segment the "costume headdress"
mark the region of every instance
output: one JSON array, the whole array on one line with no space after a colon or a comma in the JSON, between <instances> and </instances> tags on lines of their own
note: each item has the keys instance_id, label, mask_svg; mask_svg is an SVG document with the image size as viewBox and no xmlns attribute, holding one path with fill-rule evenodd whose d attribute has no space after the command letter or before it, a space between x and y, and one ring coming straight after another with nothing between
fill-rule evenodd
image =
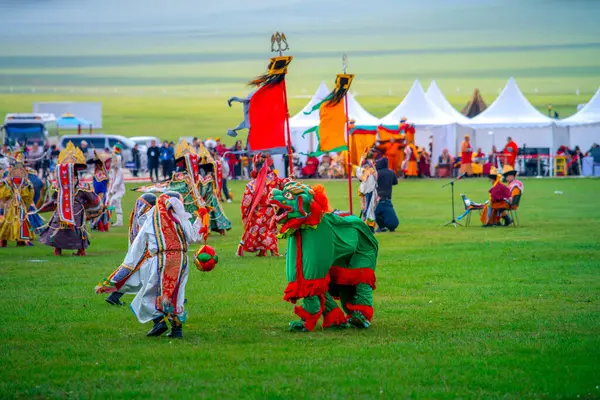
<instances>
[{"instance_id":1,"label":"costume headdress","mask_svg":"<svg viewBox=\"0 0 600 400\"><path fill-rule=\"evenodd\" d=\"M507 164L507 165L504 166L502 175L506 177L506 176L511 175L515 176L517 175L517 171L511 166Z\"/></svg>"},{"instance_id":2,"label":"costume headdress","mask_svg":"<svg viewBox=\"0 0 600 400\"><path fill-rule=\"evenodd\" d=\"M58 164L73 164L76 170L82 169L86 169L86 159L83 153L79 148L75 147L71 141L69 141L66 147L59 154L57 161Z\"/></svg>"},{"instance_id":3,"label":"costume headdress","mask_svg":"<svg viewBox=\"0 0 600 400\"><path fill-rule=\"evenodd\" d=\"M189 144L186 139L182 139L175 148L175 159L178 160L185 157L186 155L191 154L197 154L194 150Z\"/></svg>"},{"instance_id":4,"label":"costume headdress","mask_svg":"<svg viewBox=\"0 0 600 400\"><path fill-rule=\"evenodd\" d=\"M210 151L205 147L203 143L200 143L198 151L198 156L199 160L198 163L200 165L212 165L214 169L215 163L214 159L210 153Z\"/></svg>"},{"instance_id":5,"label":"costume headdress","mask_svg":"<svg viewBox=\"0 0 600 400\"><path fill-rule=\"evenodd\" d=\"M151 208L155 206L156 200L156 196L151 193L145 193L136 200L134 208L131 213L130 220L129 235L129 239L130 245L134 241L142 225L141 221L141 217L147 213Z\"/></svg>"}]
</instances>

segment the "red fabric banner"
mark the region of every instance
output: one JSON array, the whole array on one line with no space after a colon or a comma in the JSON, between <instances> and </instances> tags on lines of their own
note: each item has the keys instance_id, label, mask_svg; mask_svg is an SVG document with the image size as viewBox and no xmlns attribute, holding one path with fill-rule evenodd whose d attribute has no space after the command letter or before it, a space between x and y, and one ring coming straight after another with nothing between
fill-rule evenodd
<instances>
[{"instance_id":1,"label":"red fabric banner","mask_svg":"<svg viewBox=\"0 0 600 400\"><path fill-rule=\"evenodd\" d=\"M277 83L269 84L258 89L250 99L249 112L249 119L250 127L248 139L250 150L254 151L285 147L285 125L287 117L287 111L285 105L285 100L284 81Z\"/></svg>"}]
</instances>

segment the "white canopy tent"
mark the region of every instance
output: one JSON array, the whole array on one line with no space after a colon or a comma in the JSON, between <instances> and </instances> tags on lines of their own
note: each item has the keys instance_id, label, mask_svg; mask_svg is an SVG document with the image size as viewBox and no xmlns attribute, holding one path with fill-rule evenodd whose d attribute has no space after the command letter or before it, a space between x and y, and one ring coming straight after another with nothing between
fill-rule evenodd
<instances>
[{"instance_id":1,"label":"white canopy tent","mask_svg":"<svg viewBox=\"0 0 600 400\"><path fill-rule=\"evenodd\" d=\"M310 111L313 106L323 100L330 92L323 80L317 90L310 100L300 112L290 118L289 122L290 126L290 134L293 148L295 149L296 153L308 153L315 150L316 144L313 135L308 135L303 138L302 135L306 130L319 124L319 112L314 112L309 115L303 113ZM282 171L283 167L279 168L279 164L284 165L282 156L280 161L274 159L274 163L278 166L278 170ZM299 154L298 156L304 163L307 157L305 155ZM283 176L281 172L278 175Z\"/></svg>"},{"instance_id":2,"label":"white canopy tent","mask_svg":"<svg viewBox=\"0 0 600 400\"><path fill-rule=\"evenodd\" d=\"M452 152L456 152L456 121L444 112L429 99L427 97L419 81L415 80L409 92L399 105L390 113L381 120L381 124L388 125L397 126L402 117L406 117L409 123L413 123L416 127L415 143L420 146L428 149L429 137L433 135L433 145L432 164L433 166L444 148L448 148Z\"/></svg>"},{"instance_id":3,"label":"white canopy tent","mask_svg":"<svg viewBox=\"0 0 600 400\"><path fill-rule=\"evenodd\" d=\"M451 153L458 156L460 151L460 146L465 135L473 133L473 129L469 127L471 120L455 109L446 98L438 86L435 80L432 80L426 94L427 98L441 110L458 124L455 137L456 144L448 148Z\"/></svg>"},{"instance_id":4,"label":"white canopy tent","mask_svg":"<svg viewBox=\"0 0 600 400\"><path fill-rule=\"evenodd\" d=\"M515 142L521 147L549 148L551 153L561 144L557 144L565 141L565 136L568 143L568 135L566 129L556 129L555 121L542 114L530 104L516 84L515 80L511 77L498 97L487 109L477 116L471 119L470 126L475 129L473 146L482 148L484 152L489 153L494 144L499 151L503 149L508 137L512 137Z\"/></svg>"},{"instance_id":5,"label":"white canopy tent","mask_svg":"<svg viewBox=\"0 0 600 400\"><path fill-rule=\"evenodd\" d=\"M307 153L314 150L314 144L311 138L315 135L308 135L302 139L302 134L308 129L319 124L319 112L314 112L309 115L303 113L310 111L313 106L323 100L330 92L323 80L317 90L310 100L302 110L289 119L292 144L296 151L296 152Z\"/></svg>"},{"instance_id":6,"label":"white canopy tent","mask_svg":"<svg viewBox=\"0 0 600 400\"><path fill-rule=\"evenodd\" d=\"M568 128L569 140L569 146L573 148L578 145L583 153L589 150L594 143L600 143L600 87L591 99L580 111L573 115L558 122L557 125Z\"/></svg>"},{"instance_id":7,"label":"white canopy tent","mask_svg":"<svg viewBox=\"0 0 600 400\"><path fill-rule=\"evenodd\" d=\"M350 119L354 119L357 126L368 127L374 127L379 126L380 122L379 118L374 116L364 109L360 103L356 100L353 94L348 93L347 97L348 105L348 115Z\"/></svg>"}]
</instances>

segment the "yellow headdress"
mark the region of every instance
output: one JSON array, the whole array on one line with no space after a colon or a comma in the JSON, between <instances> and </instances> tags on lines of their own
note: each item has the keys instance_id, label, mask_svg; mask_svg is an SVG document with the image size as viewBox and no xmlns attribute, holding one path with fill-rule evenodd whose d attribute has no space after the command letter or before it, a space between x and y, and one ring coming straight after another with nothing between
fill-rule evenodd
<instances>
[{"instance_id":1,"label":"yellow headdress","mask_svg":"<svg viewBox=\"0 0 600 400\"><path fill-rule=\"evenodd\" d=\"M79 148L75 147L71 141L69 141L66 147L60 152L57 160L59 164L73 164L86 166L86 159L83 153Z\"/></svg>"},{"instance_id":2,"label":"yellow headdress","mask_svg":"<svg viewBox=\"0 0 600 400\"><path fill-rule=\"evenodd\" d=\"M202 142L200 142L199 148L197 153L199 158L198 164L201 165L212 164L214 166L215 162L209 151L206 148Z\"/></svg>"},{"instance_id":3,"label":"yellow headdress","mask_svg":"<svg viewBox=\"0 0 600 400\"><path fill-rule=\"evenodd\" d=\"M185 157L185 155L190 154L196 154L196 153L193 148L189 145L186 139L182 139L178 144L175 149L175 160Z\"/></svg>"},{"instance_id":4,"label":"yellow headdress","mask_svg":"<svg viewBox=\"0 0 600 400\"><path fill-rule=\"evenodd\" d=\"M507 165L504 166L503 170L502 175L506 176L509 175L516 175L517 173L515 169L511 166L507 164Z\"/></svg>"}]
</instances>

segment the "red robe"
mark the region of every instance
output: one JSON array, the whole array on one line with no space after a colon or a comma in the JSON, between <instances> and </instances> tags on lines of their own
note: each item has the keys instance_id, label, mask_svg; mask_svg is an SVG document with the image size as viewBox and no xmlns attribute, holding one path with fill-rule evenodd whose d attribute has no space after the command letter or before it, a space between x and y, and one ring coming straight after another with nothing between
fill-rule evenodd
<instances>
[{"instance_id":1,"label":"red robe","mask_svg":"<svg viewBox=\"0 0 600 400\"><path fill-rule=\"evenodd\" d=\"M306 164L301 170L303 176L306 177L312 177L316 175L318 170L319 161L318 158L314 157L308 157Z\"/></svg>"},{"instance_id":2,"label":"red robe","mask_svg":"<svg viewBox=\"0 0 600 400\"><path fill-rule=\"evenodd\" d=\"M269 172L266 177L266 182L263 193L255 193L256 187L256 178L249 182L246 186L241 205L242 219L245 229L242 237L243 249L246 252L265 252L270 250L278 254L277 231L277 226L270 223L275 213L275 207L270 204L268 199L270 192L274 189L282 189L283 184L283 180L279 179L274 172ZM255 196L261 196L258 204L254 210L253 214L249 215Z\"/></svg>"},{"instance_id":3,"label":"red robe","mask_svg":"<svg viewBox=\"0 0 600 400\"><path fill-rule=\"evenodd\" d=\"M508 142L503 151L504 159L506 160L504 160L506 164L511 166L514 168L517 155L518 155L518 145L513 141L509 141L511 142Z\"/></svg>"}]
</instances>

